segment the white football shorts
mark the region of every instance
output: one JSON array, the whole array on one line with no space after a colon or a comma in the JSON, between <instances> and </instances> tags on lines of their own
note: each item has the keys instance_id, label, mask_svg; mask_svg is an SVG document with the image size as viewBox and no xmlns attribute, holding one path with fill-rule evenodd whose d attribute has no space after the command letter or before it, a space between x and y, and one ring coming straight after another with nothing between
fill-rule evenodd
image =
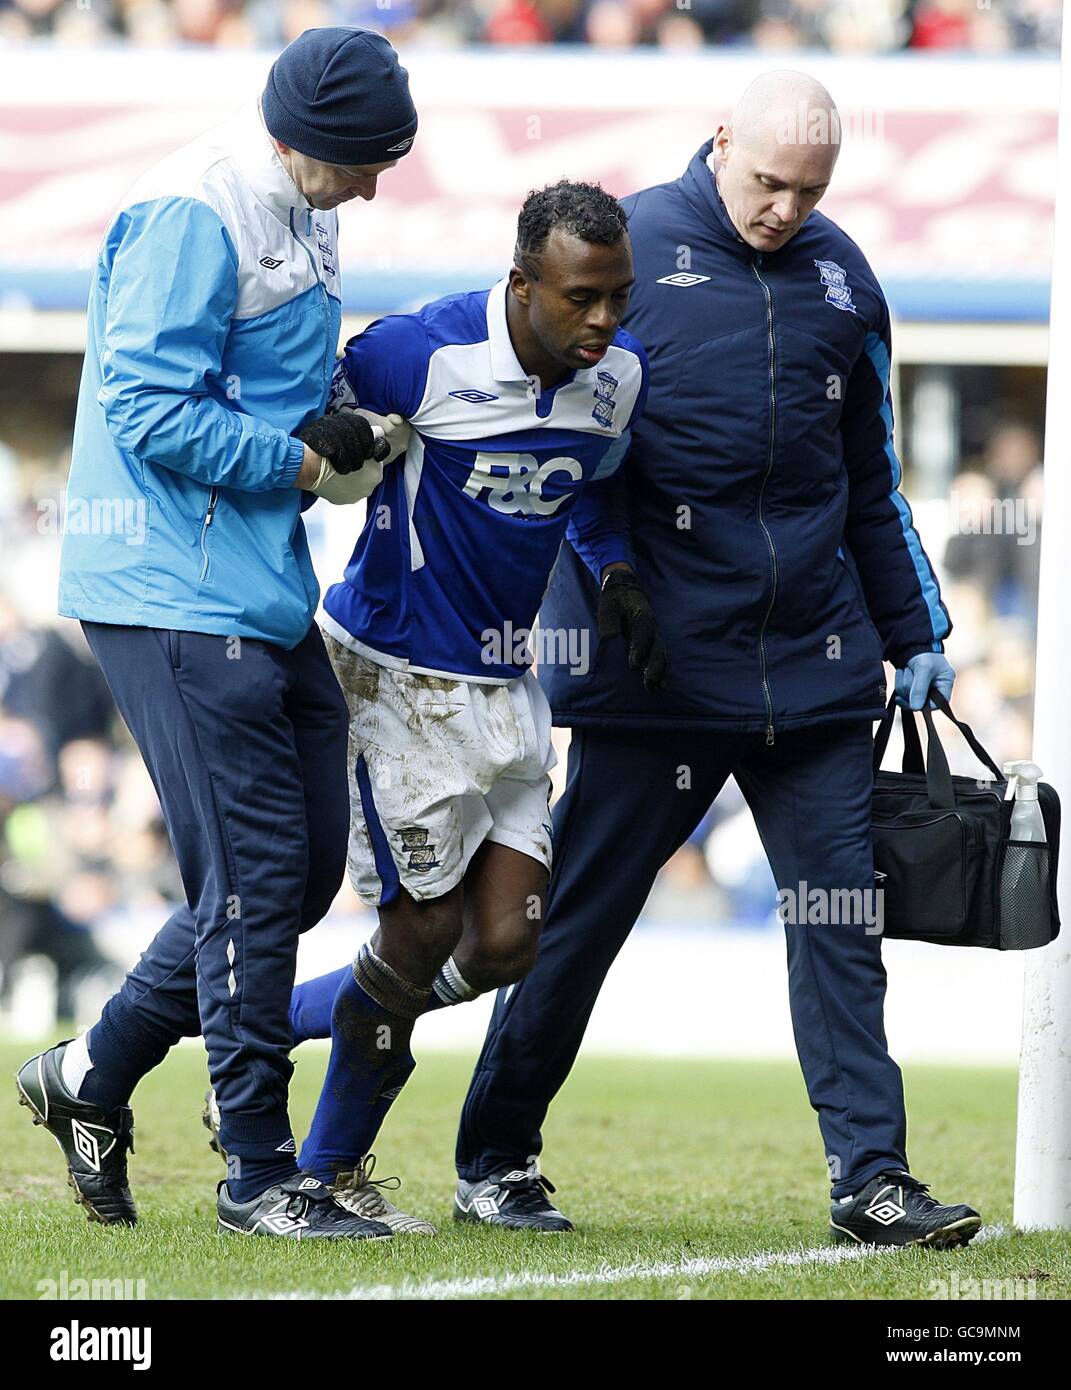
<instances>
[{"instance_id":1,"label":"white football shorts","mask_svg":"<svg viewBox=\"0 0 1071 1390\"><path fill-rule=\"evenodd\" d=\"M460 882L472 857L484 840L506 845L551 869L550 771L557 761L551 742L551 710L532 671L506 684L483 684L393 669L347 647L325 630L325 644L349 707L350 826L348 864L349 879L363 902L377 906L393 903L402 887L417 901L443 896Z\"/></svg>"}]
</instances>

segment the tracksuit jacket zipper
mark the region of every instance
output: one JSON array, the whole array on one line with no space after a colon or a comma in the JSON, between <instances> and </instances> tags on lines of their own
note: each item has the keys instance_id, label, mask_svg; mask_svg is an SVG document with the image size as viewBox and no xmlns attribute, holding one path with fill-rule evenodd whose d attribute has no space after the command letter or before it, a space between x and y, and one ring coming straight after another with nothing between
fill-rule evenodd
<instances>
[{"instance_id":1,"label":"tracksuit jacket zipper","mask_svg":"<svg viewBox=\"0 0 1071 1390\"><path fill-rule=\"evenodd\" d=\"M212 522L214 513L219 497L219 486L212 486L210 490L209 504L203 520L200 535L200 547L203 561L200 576L201 583L207 578L210 561L206 545L208 530ZM321 290L321 301L328 328L330 328L330 316L327 305L327 294L326 287L317 267L316 262L307 244L298 233L294 224L294 209L291 207L289 215L290 230L307 255ZM324 385L325 391L328 381L328 361L334 363L334 346L329 344L330 357L324 362ZM306 215L306 234L311 235L312 212L308 211Z\"/></svg>"},{"instance_id":2,"label":"tracksuit jacket zipper","mask_svg":"<svg viewBox=\"0 0 1071 1390\"><path fill-rule=\"evenodd\" d=\"M760 629L759 642L762 683L767 715L766 746L773 746L775 733L772 696L769 685L765 632L776 598L778 575L777 552L764 517L763 502L766 485L772 470L775 444L776 410L775 343L772 294L758 267L762 253L756 253L751 259L751 267L764 292L766 302L769 362L769 388L770 418L766 469L760 487L757 506L758 520L768 546L771 570L771 588L769 601Z\"/></svg>"},{"instance_id":3,"label":"tracksuit jacket zipper","mask_svg":"<svg viewBox=\"0 0 1071 1390\"><path fill-rule=\"evenodd\" d=\"M289 223L292 234L305 251L321 291L321 302L328 331L328 336L330 339L330 314L327 303L328 293L319 269L308 245L297 231L294 224L294 210L291 206L289 213ZM335 359L335 345L329 343L328 355L324 365L324 391L326 392L330 379L330 373ZM312 235L312 211L306 210L306 235Z\"/></svg>"},{"instance_id":4,"label":"tracksuit jacket zipper","mask_svg":"<svg viewBox=\"0 0 1071 1390\"><path fill-rule=\"evenodd\" d=\"M200 582L204 581L207 576L210 562L206 545L208 529L211 524L219 496L219 487L214 485L210 489L209 504L202 525L200 536L200 548L203 561L200 576Z\"/></svg>"}]
</instances>

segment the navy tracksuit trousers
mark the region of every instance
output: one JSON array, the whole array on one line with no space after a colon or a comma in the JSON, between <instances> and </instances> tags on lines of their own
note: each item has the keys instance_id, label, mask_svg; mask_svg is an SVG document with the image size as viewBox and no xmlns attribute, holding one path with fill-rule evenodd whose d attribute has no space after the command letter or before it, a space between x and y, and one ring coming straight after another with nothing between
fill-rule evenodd
<instances>
[{"instance_id":1,"label":"navy tracksuit trousers","mask_svg":"<svg viewBox=\"0 0 1071 1390\"><path fill-rule=\"evenodd\" d=\"M347 710L316 625L292 651L260 640L85 622L83 628L155 785L188 899L158 932L93 1030L137 1026L137 1042L147 1070L181 1037L203 1034L220 1111L284 1130L292 1042L288 1017L299 935L325 915L340 886L345 866L348 823Z\"/></svg>"},{"instance_id":2,"label":"navy tracksuit trousers","mask_svg":"<svg viewBox=\"0 0 1071 1390\"><path fill-rule=\"evenodd\" d=\"M871 724L857 722L814 726L780 734L770 747L764 735L682 731L576 729L570 748L566 789L554 811L555 861L537 962L525 980L500 993L462 1113L457 1149L458 1174L470 1181L519 1166L541 1151L541 1126L580 1049L587 1022L607 971L642 910L659 869L691 834L731 773L735 776L752 812L779 889L874 889L870 817L873 782ZM885 1168L906 1168L906 1124L900 1071L888 1054L882 1019L886 982L880 938L862 910L852 924L808 925L800 912L785 922L792 1024L810 1100L818 1115L835 1197L852 1194Z\"/></svg>"}]
</instances>

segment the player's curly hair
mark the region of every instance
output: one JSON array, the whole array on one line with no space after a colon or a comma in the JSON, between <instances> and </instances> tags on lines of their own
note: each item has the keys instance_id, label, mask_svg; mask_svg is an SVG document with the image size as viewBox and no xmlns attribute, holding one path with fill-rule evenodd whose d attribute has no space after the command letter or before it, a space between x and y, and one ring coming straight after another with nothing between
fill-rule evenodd
<instances>
[{"instance_id":1,"label":"player's curly hair","mask_svg":"<svg viewBox=\"0 0 1071 1390\"><path fill-rule=\"evenodd\" d=\"M515 258L518 264L531 262L543 252L550 232L557 227L586 242L609 246L616 244L627 231L626 213L616 199L597 184L561 180L557 183L529 192L519 214Z\"/></svg>"}]
</instances>

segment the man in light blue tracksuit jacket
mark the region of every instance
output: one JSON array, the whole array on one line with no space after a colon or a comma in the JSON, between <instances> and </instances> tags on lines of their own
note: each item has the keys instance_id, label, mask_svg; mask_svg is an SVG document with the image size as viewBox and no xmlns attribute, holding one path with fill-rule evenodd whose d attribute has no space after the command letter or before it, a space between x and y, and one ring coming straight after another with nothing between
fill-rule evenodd
<instances>
[{"instance_id":1,"label":"man in light blue tracksuit jacket","mask_svg":"<svg viewBox=\"0 0 1071 1390\"><path fill-rule=\"evenodd\" d=\"M358 417L325 417L341 321L336 209L343 201L374 198L377 178L410 149L418 126L405 69L382 36L352 27L303 33L274 63L261 101L156 165L135 184L107 229L93 276L72 459L60 592L60 613L80 620L156 786L188 898L161 930L87 1035L31 1059L18 1074L21 1097L61 1143L76 1191L92 1220L133 1224L137 1217L125 1178L133 1088L180 1037L204 1034L230 1168L218 1200L221 1229L307 1238L390 1235L386 1228L354 1218L297 1168L287 1106L291 1040L287 1016L299 932L321 919L341 884L347 841L346 707L312 619L319 597L300 513L307 490L345 501L324 487L354 478L377 451L372 428Z\"/></svg>"}]
</instances>

